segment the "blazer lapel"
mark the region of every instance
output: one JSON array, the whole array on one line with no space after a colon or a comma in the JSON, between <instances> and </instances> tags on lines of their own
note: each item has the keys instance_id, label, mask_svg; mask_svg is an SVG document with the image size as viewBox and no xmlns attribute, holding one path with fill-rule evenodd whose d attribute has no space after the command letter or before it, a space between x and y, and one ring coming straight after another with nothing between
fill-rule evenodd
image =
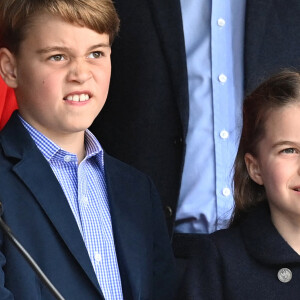
<instances>
[{"instance_id":1,"label":"blazer lapel","mask_svg":"<svg viewBox=\"0 0 300 300\"><path fill-rule=\"evenodd\" d=\"M13 157L19 159L19 162L14 165L13 170L33 194L36 200L44 211L58 232L73 255L99 292L103 296L100 290L99 285L79 230L77 224L62 190L47 161L46 161L29 136L27 131L21 124L16 114L14 114L2 134L2 143L4 151L7 156Z\"/></svg>"},{"instance_id":2,"label":"blazer lapel","mask_svg":"<svg viewBox=\"0 0 300 300\"><path fill-rule=\"evenodd\" d=\"M168 64L174 92L174 96L177 103L183 127L183 133L186 137L188 126L189 107L188 102L188 87L187 74L186 57L183 30L180 2L179 0L148 0L148 1L155 25L156 25L157 33L160 39L163 50L165 53L165 58Z\"/></svg>"},{"instance_id":3,"label":"blazer lapel","mask_svg":"<svg viewBox=\"0 0 300 300\"><path fill-rule=\"evenodd\" d=\"M147 273L146 267L147 249L145 249L146 242L149 237L145 236L145 232L137 230L138 226L135 221L137 212L141 212L143 203L139 198L139 189L136 185L134 189L130 186L134 184L129 169L126 169L126 173L120 171L120 165L115 163L115 160L105 153L105 170L108 194L110 206L115 243L120 273L121 274L124 299L142 299L144 292L147 288L144 283L150 278L144 278ZM147 220L142 220L144 226Z\"/></svg>"}]
</instances>

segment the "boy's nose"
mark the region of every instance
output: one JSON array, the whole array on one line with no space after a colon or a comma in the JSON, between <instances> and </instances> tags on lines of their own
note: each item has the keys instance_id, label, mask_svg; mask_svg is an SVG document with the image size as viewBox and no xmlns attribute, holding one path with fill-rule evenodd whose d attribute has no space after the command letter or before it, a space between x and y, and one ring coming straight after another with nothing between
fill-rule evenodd
<instances>
[{"instance_id":1,"label":"boy's nose","mask_svg":"<svg viewBox=\"0 0 300 300\"><path fill-rule=\"evenodd\" d=\"M88 67L88 63L83 61L84 60L75 60L71 65L70 69L68 73L68 81L72 81L77 82L81 84L88 80L92 77L92 75Z\"/></svg>"}]
</instances>

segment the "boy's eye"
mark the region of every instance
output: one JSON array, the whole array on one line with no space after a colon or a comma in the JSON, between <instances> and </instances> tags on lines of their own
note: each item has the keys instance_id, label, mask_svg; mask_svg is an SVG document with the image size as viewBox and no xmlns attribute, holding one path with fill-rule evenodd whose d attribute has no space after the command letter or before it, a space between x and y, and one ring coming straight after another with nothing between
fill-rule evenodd
<instances>
[{"instance_id":1,"label":"boy's eye","mask_svg":"<svg viewBox=\"0 0 300 300\"><path fill-rule=\"evenodd\" d=\"M60 61L65 60L64 56L60 54L57 54L52 56L51 55L50 60L56 61Z\"/></svg>"},{"instance_id":2,"label":"boy's eye","mask_svg":"<svg viewBox=\"0 0 300 300\"><path fill-rule=\"evenodd\" d=\"M91 53L88 55L88 58L99 58L103 56L103 52L99 51L95 51Z\"/></svg>"},{"instance_id":3,"label":"boy's eye","mask_svg":"<svg viewBox=\"0 0 300 300\"><path fill-rule=\"evenodd\" d=\"M282 150L282 153L293 154L294 153L298 153L298 151L294 148L289 148Z\"/></svg>"}]
</instances>

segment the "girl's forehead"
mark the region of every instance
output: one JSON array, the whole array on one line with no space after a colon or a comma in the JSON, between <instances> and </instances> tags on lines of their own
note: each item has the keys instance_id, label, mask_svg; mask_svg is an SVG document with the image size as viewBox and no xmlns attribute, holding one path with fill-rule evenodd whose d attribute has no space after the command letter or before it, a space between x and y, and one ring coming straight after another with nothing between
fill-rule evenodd
<instances>
[{"instance_id":1,"label":"girl's forehead","mask_svg":"<svg viewBox=\"0 0 300 300\"><path fill-rule=\"evenodd\" d=\"M296 113L299 113L300 105L300 98L299 101L292 101L288 103L283 104L280 106L275 106L271 107L264 112L263 115L264 122L266 122L269 120L278 119L279 122L281 120L281 116L283 116L287 114L291 114L292 115Z\"/></svg>"},{"instance_id":2,"label":"girl's forehead","mask_svg":"<svg viewBox=\"0 0 300 300\"><path fill-rule=\"evenodd\" d=\"M269 138L298 140L300 137L300 104L298 101L297 103L289 104L282 107L277 108L270 111L265 121L264 126L264 136Z\"/></svg>"}]
</instances>

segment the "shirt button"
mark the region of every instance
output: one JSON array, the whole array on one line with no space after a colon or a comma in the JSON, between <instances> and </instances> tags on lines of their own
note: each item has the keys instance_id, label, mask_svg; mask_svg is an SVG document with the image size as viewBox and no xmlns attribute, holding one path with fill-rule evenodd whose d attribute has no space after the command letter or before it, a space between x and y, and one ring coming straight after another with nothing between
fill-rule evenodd
<instances>
[{"instance_id":1,"label":"shirt button","mask_svg":"<svg viewBox=\"0 0 300 300\"><path fill-rule=\"evenodd\" d=\"M280 281L284 283L285 283L289 282L292 278L292 273L290 269L286 268L281 268L278 272L277 276Z\"/></svg>"},{"instance_id":2,"label":"shirt button","mask_svg":"<svg viewBox=\"0 0 300 300\"><path fill-rule=\"evenodd\" d=\"M219 18L217 21L218 26L222 27L226 25L224 24L226 23L224 19L223 18Z\"/></svg>"},{"instance_id":3,"label":"shirt button","mask_svg":"<svg viewBox=\"0 0 300 300\"><path fill-rule=\"evenodd\" d=\"M230 136L229 135L228 131L224 130L223 129L220 133L220 136L222 139L226 139Z\"/></svg>"},{"instance_id":4,"label":"shirt button","mask_svg":"<svg viewBox=\"0 0 300 300\"><path fill-rule=\"evenodd\" d=\"M70 155L65 155L64 158L65 163L66 162L70 162L72 158L71 157Z\"/></svg>"},{"instance_id":5,"label":"shirt button","mask_svg":"<svg viewBox=\"0 0 300 300\"><path fill-rule=\"evenodd\" d=\"M88 197L87 196L83 196L85 197L82 197L82 201L84 205L88 205L89 203Z\"/></svg>"},{"instance_id":6,"label":"shirt button","mask_svg":"<svg viewBox=\"0 0 300 300\"><path fill-rule=\"evenodd\" d=\"M101 262L102 258L100 253L96 252L94 254L94 258L97 263Z\"/></svg>"},{"instance_id":7,"label":"shirt button","mask_svg":"<svg viewBox=\"0 0 300 300\"><path fill-rule=\"evenodd\" d=\"M220 74L218 78L218 79L221 83L225 83L227 80L227 76L223 74Z\"/></svg>"},{"instance_id":8,"label":"shirt button","mask_svg":"<svg viewBox=\"0 0 300 300\"><path fill-rule=\"evenodd\" d=\"M223 189L222 194L226 197L230 196L231 192L229 188L227 187Z\"/></svg>"}]
</instances>

